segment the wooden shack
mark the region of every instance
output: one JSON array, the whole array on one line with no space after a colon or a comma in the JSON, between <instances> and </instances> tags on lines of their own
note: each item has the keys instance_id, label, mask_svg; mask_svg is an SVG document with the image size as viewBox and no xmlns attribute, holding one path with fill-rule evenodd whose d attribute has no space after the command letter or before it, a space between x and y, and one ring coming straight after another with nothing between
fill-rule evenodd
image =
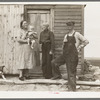
<instances>
[{"instance_id":1,"label":"wooden shack","mask_svg":"<svg viewBox=\"0 0 100 100\"><path fill-rule=\"evenodd\" d=\"M4 65L5 66L4 71L4 73L9 74L18 74L18 69L17 71L18 63L18 53L20 52L19 49L19 45L16 39L19 35L20 31L20 22L24 19L35 26L35 31L39 32L38 33L38 35L41 31L41 26L43 22L48 22L50 25L50 29L54 32L55 38L55 57L59 56L62 52L62 43L64 36L65 35L67 31L66 22L69 21L75 21L75 30L81 33L82 34L84 34L84 5L77 5L61 4L57 5L51 4L50 5L44 4L39 5L37 4L26 5L22 4L10 4L8 5L0 5L0 66ZM82 50L79 55L79 63L77 69L77 73L81 73L83 68L83 64L84 54ZM42 75L41 66L40 64L39 69L41 70L36 71L35 69L31 70L31 74L34 76L35 75ZM64 70L66 70L65 66L64 66L60 68L61 72L63 73L67 72Z\"/></svg>"}]
</instances>

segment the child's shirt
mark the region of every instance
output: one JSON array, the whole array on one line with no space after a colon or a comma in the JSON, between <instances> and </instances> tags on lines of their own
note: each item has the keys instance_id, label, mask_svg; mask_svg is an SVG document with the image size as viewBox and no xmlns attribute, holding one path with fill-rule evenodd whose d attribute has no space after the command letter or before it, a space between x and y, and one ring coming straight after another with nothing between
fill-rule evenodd
<instances>
[{"instance_id":1,"label":"child's shirt","mask_svg":"<svg viewBox=\"0 0 100 100\"><path fill-rule=\"evenodd\" d=\"M29 31L27 34L27 38L33 39L37 39L37 33L35 32Z\"/></svg>"}]
</instances>

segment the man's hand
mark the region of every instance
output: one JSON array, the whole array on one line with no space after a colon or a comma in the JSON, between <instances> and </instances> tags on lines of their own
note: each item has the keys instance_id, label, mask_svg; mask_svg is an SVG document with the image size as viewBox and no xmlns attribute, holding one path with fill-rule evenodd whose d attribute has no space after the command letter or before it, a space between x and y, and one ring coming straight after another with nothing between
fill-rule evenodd
<instances>
[{"instance_id":1,"label":"man's hand","mask_svg":"<svg viewBox=\"0 0 100 100\"><path fill-rule=\"evenodd\" d=\"M77 50L78 50L79 53L81 49L84 48L85 45L80 45Z\"/></svg>"},{"instance_id":2,"label":"man's hand","mask_svg":"<svg viewBox=\"0 0 100 100\"><path fill-rule=\"evenodd\" d=\"M80 49L77 50L79 54L80 50Z\"/></svg>"},{"instance_id":3,"label":"man's hand","mask_svg":"<svg viewBox=\"0 0 100 100\"><path fill-rule=\"evenodd\" d=\"M54 58L54 52L52 52L51 49L49 53L52 57L53 60Z\"/></svg>"},{"instance_id":4,"label":"man's hand","mask_svg":"<svg viewBox=\"0 0 100 100\"><path fill-rule=\"evenodd\" d=\"M51 55L54 53L51 51L48 53Z\"/></svg>"},{"instance_id":5,"label":"man's hand","mask_svg":"<svg viewBox=\"0 0 100 100\"><path fill-rule=\"evenodd\" d=\"M79 53L82 47L80 45L77 50L78 52Z\"/></svg>"}]
</instances>

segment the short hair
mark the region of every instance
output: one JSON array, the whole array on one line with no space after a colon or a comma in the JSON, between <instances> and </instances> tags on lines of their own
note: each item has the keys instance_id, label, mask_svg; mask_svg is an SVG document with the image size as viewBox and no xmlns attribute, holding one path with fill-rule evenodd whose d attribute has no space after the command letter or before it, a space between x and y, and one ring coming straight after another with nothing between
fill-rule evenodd
<instances>
[{"instance_id":1,"label":"short hair","mask_svg":"<svg viewBox=\"0 0 100 100\"><path fill-rule=\"evenodd\" d=\"M26 21L27 22L26 20L22 20L20 23L20 28L23 29L22 25L24 24L22 23Z\"/></svg>"},{"instance_id":2,"label":"short hair","mask_svg":"<svg viewBox=\"0 0 100 100\"><path fill-rule=\"evenodd\" d=\"M46 21L46 23L44 23L41 25L49 27L49 25Z\"/></svg>"}]
</instances>

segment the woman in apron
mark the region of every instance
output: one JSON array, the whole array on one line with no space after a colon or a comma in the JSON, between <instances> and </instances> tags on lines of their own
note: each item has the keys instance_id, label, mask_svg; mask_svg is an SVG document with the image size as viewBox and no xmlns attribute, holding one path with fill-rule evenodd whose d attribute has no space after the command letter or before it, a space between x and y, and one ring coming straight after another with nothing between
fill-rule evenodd
<instances>
[{"instance_id":1,"label":"woman in apron","mask_svg":"<svg viewBox=\"0 0 100 100\"><path fill-rule=\"evenodd\" d=\"M24 81L24 80L29 78L29 70L37 66L37 64L39 64L40 63L38 58L39 58L39 56L36 51L40 50L39 49L39 48L35 46L35 49L32 49L30 45L28 45L28 41L26 37L27 32L28 32L27 28L28 26L26 21L22 21L21 24L21 30L19 39L18 39L20 51L19 52L19 64L18 68L19 72L19 80ZM36 42L36 44L38 47L37 43L37 39Z\"/></svg>"}]
</instances>

